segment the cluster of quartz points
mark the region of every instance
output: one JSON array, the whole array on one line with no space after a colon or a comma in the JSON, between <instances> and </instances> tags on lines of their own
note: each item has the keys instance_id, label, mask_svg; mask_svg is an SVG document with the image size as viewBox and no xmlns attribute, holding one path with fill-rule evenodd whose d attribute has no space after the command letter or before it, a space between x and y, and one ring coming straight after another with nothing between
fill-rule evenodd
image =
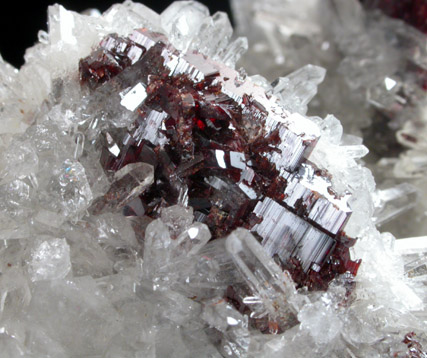
<instances>
[{"instance_id":1,"label":"cluster of quartz points","mask_svg":"<svg viewBox=\"0 0 427 358\"><path fill-rule=\"evenodd\" d=\"M331 115L321 118L302 115L325 74L321 67L309 66L283 80L268 83L264 78L233 69L247 45L242 37L230 42L232 30L225 13L210 15L206 7L194 1L175 2L159 15L142 5L126 1L95 17L73 13L57 5L49 8L49 33L40 32L38 44L26 52L26 64L18 71L1 61L0 116L0 353L1 357L236 357L406 357L407 351L423 356L424 333L423 286L404 279L402 256L416 278L423 277L414 245L394 245L392 235L378 233L372 220L374 183L371 174L358 160L367 150L356 137L344 135L339 121Z\"/></svg>"},{"instance_id":2,"label":"cluster of quartz points","mask_svg":"<svg viewBox=\"0 0 427 358\"><path fill-rule=\"evenodd\" d=\"M279 82L299 86L298 77L301 65L310 64L321 66L327 70L327 76L315 100L309 104L308 113L322 116L331 113L339 117L346 133L361 135L370 152L365 161L375 176L378 187L375 197L376 212L375 217L377 226L399 237L424 236L427 229L425 217L426 207L423 198L427 197L425 176L427 159L425 152L427 147L426 86L427 82L426 7L424 1L337 0L270 1L232 0L238 32L247 36L251 47L240 63L251 73L260 74L272 80L280 76ZM294 99L288 96L286 104L305 114L308 106L295 108ZM306 80L313 80L320 75L312 68L306 75ZM396 17L403 19L416 27L411 26L398 19L391 18L378 11L377 7Z\"/></svg>"}]
</instances>

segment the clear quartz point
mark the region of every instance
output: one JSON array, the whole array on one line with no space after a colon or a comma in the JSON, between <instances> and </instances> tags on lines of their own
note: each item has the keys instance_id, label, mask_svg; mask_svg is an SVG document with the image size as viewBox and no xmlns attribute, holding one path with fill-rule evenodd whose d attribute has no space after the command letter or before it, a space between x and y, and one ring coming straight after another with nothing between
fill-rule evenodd
<instances>
[{"instance_id":1,"label":"clear quartz point","mask_svg":"<svg viewBox=\"0 0 427 358\"><path fill-rule=\"evenodd\" d=\"M193 255L199 252L201 248L205 246L212 236L207 225L202 223L196 222L188 227L183 231L181 233L174 242L174 245L180 253L185 253L188 255Z\"/></svg>"},{"instance_id":2,"label":"clear quartz point","mask_svg":"<svg viewBox=\"0 0 427 358\"><path fill-rule=\"evenodd\" d=\"M281 101L285 108L292 112L297 112L302 114L306 114L308 104L317 93L318 85L323 82L326 72L325 68L313 65L307 65L297 70L284 77L281 77L273 82L273 92Z\"/></svg>"},{"instance_id":3,"label":"clear quartz point","mask_svg":"<svg viewBox=\"0 0 427 358\"><path fill-rule=\"evenodd\" d=\"M407 183L403 183L389 188L381 189L377 189L373 194L375 209L373 220L376 225L380 226L388 222L394 218L412 209L416 206L417 198L419 196L419 192L415 186Z\"/></svg>"},{"instance_id":4,"label":"clear quartz point","mask_svg":"<svg viewBox=\"0 0 427 358\"><path fill-rule=\"evenodd\" d=\"M51 239L39 242L38 242L32 251L31 256L30 268L29 268L32 281L59 279L65 278L71 269L70 254L70 248L65 239Z\"/></svg>"},{"instance_id":5,"label":"clear quartz point","mask_svg":"<svg viewBox=\"0 0 427 358\"><path fill-rule=\"evenodd\" d=\"M161 220L157 219L152 222L147 226L144 244L143 271L145 277L155 280L156 274L159 268L163 265L168 262L171 256L171 248L172 240L170 236L168 228Z\"/></svg>"},{"instance_id":6,"label":"clear quartz point","mask_svg":"<svg viewBox=\"0 0 427 358\"><path fill-rule=\"evenodd\" d=\"M115 173L114 177L114 181L107 193L102 197L97 198L91 207L91 211L98 214L108 210L114 210L122 207L131 202L145 191L154 182L154 169L152 165L145 163L132 163L127 165Z\"/></svg>"},{"instance_id":7,"label":"clear quartz point","mask_svg":"<svg viewBox=\"0 0 427 358\"><path fill-rule=\"evenodd\" d=\"M210 57L215 58L220 56L223 50L222 49L226 47L229 42L233 32L229 18L224 12L216 12L213 16L205 18L200 27L190 46L190 50L196 50Z\"/></svg>"},{"instance_id":8,"label":"clear quartz point","mask_svg":"<svg viewBox=\"0 0 427 358\"><path fill-rule=\"evenodd\" d=\"M227 48L225 49L223 54L221 56L221 60L228 66L234 68L237 62L240 58L242 54L246 52L248 48L248 40L244 37L239 37L229 44Z\"/></svg>"},{"instance_id":9,"label":"clear quartz point","mask_svg":"<svg viewBox=\"0 0 427 358\"><path fill-rule=\"evenodd\" d=\"M209 11L207 7L200 3L193 1L181 1L177 2L174 2L163 11L160 17L162 28L166 30L169 34L169 39L174 46L179 50L186 51L194 37L197 33L201 25L203 20L209 16Z\"/></svg>"},{"instance_id":10,"label":"clear quartz point","mask_svg":"<svg viewBox=\"0 0 427 358\"><path fill-rule=\"evenodd\" d=\"M184 231L187 230L192 223L194 218L193 215L193 207L185 207L181 205L174 205L169 207L162 209L161 214L161 218L162 222L166 224L170 231L173 238L175 238Z\"/></svg>"},{"instance_id":11,"label":"clear quartz point","mask_svg":"<svg viewBox=\"0 0 427 358\"><path fill-rule=\"evenodd\" d=\"M295 312L296 308L294 283L286 271L282 271L273 260L267 254L265 250L250 232L244 229L238 228L226 238L226 249L230 254L238 270L247 284L255 295L259 297L263 304L266 312L273 322L278 319L289 315Z\"/></svg>"}]
</instances>

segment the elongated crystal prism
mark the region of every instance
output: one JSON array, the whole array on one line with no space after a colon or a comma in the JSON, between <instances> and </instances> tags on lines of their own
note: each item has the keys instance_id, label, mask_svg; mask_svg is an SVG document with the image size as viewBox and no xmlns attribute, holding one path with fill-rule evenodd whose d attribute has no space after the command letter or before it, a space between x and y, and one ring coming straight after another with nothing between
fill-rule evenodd
<instances>
[{"instance_id":1,"label":"elongated crystal prism","mask_svg":"<svg viewBox=\"0 0 427 358\"><path fill-rule=\"evenodd\" d=\"M292 280L286 272L282 272L277 265L267 253L264 249L248 231L243 229L237 229L229 235L226 241L226 249L231 255L238 269L255 296L260 300L272 322L271 323L272 327L279 318L291 315L296 311L295 300L295 289Z\"/></svg>"}]
</instances>

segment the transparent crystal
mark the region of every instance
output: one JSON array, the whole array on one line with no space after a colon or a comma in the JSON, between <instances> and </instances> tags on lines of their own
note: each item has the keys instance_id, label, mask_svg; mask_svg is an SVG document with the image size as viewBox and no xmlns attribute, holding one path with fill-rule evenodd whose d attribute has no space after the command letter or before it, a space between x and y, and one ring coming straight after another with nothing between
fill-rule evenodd
<instances>
[{"instance_id":1,"label":"transparent crystal","mask_svg":"<svg viewBox=\"0 0 427 358\"><path fill-rule=\"evenodd\" d=\"M159 292L143 285L141 285L137 291L137 295L141 298L150 302L153 302L155 306L153 312L159 322L172 322L176 325L182 325L190 322L200 315L201 309L200 304L181 294L173 291L166 290Z\"/></svg>"},{"instance_id":2,"label":"transparent crystal","mask_svg":"<svg viewBox=\"0 0 427 358\"><path fill-rule=\"evenodd\" d=\"M30 271L31 278L33 281L61 279L67 276L71 269L70 256L70 248L65 239L53 239L40 242L36 245L31 254Z\"/></svg>"},{"instance_id":3,"label":"transparent crystal","mask_svg":"<svg viewBox=\"0 0 427 358\"><path fill-rule=\"evenodd\" d=\"M127 35L136 28L140 28L145 27L156 31L160 30L160 16L153 10L143 4L127 0L122 3L115 4L104 13L102 17L108 23L107 27L109 33L114 32L118 33L120 35ZM110 30L114 29L114 31Z\"/></svg>"},{"instance_id":4,"label":"transparent crystal","mask_svg":"<svg viewBox=\"0 0 427 358\"><path fill-rule=\"evenodd\" d=\"M286 316L290 315L294 312L296 303L294 299L295 291L292 281L287 272L283 272L271 258L267 254L263 248L256 240L250 232L244 229L237 229L226 238L226 248L232 257L237 268L255 296L259 298L266 312L273 321Z\"/></svg>"},{"instance_id":5,"label":"transparent crystal","mask_svg":"<svg viewBox=\"0 0 427 358\"><path fill-rule=\"evenodd\" d=\"M26 217L32 212L33 199L34 195L34 187L32 186L30 181L23 179L25 180L14 180L6 184L0 185L0 194L4 201L0 203L0 210L9 216L22 219Z\"/></svg>"},{"instance_id":6,"label":"transparent crystal","mask_svg":"<svg viewBox=\"0 0 427 358\"><path fill-rule=\"evenodd\" d=\"M341 146L341 148L346 154L349 158L359 159L365 156L369 153L369 150L366 146L362 145L349 145L347 146Z\"/></svg>"},{"instance_id":7,"label":"transparent crystal","mask_svg":"<svg viewBox=\"0 0 427 358\"><path fill-rule=\"evenodd\" d=\"M169 261L171 255L172 241L169 232L168 226L158 219L148 225L146 232L144 244L144 258L143 265L144 275L148 278L153 278L159 268Z\"/></svg>"},{"instance_id":8,"label":"transparent crystal","mask_svg":"<svg viewBox=\"0 0 427 358\"><path fill-rule=\"evenodd\" d=\"M332 341L339 335L342 328L342 323L337 315L331 307L320 302L318 302L305 306L298 314L298 318L301 323L301 329L307 329L314 340L320 346L328 344Z\"/></svg>"},{"instance_id":9,"label":"transparent crystal","mask_svg":"<svg viewBox=\"0 0 427 358\"><path fill-rule=\"evenodd\" d=\"M229 42L232 34L232 27L227 15L222 12L217 12L212 16L204 19L196 35L190 45L189 49L198 51L210 57L220 57L225 48Z\"/></svg>"},{"instance_id":10,"label":"transparent crystal","mask_svg":"<svg viewBox=\"0 0 427 358\"><path fill-rule=\"evenodd\" d=\"M248 317L241 314L230 305L225 302L216 298L207 302L204 306L201 317L206 322L220 332L221 341L218 344L218 349L224 356L239 357L246 357L249 351L251 340L250 334L248 328Z\"/></svg>"},{"instance_id":11,"label":"transparent crystal","mask_svg":"<svg viewBox=\"0 0 427 358\"><path fill-rule=\"evenodd\" d=\"M161 212L161 217L162 221L166 224L170 231L173 239L175 238L185 230L189 228L192 223L194 219L192 207L186 207L179 205L176 205L165 208L163 208ZM185 234L184 232L184 236L179 240L184 240Z\"/></svg>"},{"instance_id":12,"label":"transparent crystal","mask_svg":"<svg viewBox=\"0 0 427 358\"><path fill-rule=\"evenodd\" d=\"M393 187L382 189L377 189L373 196L376 209L373 220L376 225L380 226L405 212L415 207L418 194L416 187L407 183L403 183Z\"/></svg>"},{"instance_id":13,"label":"transparent crystal","mask_svg":"<svg viewBox=\"0 0 427 358\"><path fill-rule=\"evenodd\" d=\"M122 207L137 197L150 187L154 179L154 170L152 165L145 163L132 163L125 166L114 174L114 180L107 193L102 197L97 198L92 205L91 210L99 214L108 210L114 210ZM114 198L114 200L110 200L110 198Z\"/></svg>"},{"instance_id":14,"label":"transparent crystal","mask_svg":"<svg viewBox=\"0 0 427 358\"><path fill-rule=\"evenodd\" d=\"M53 175L49 178L48 182L41 184L47 188L46 192L40 192L40 200L44 209L57 215L60 222L61 218L72 217L79 214L89 206L93 197L86 175L84 167L78 162L74 160L67 159L59 166L53 169Z\"/></svg>"},{"instance_id":15,"label":"transparent crystal","mask_svg":"<svg viewBox=\"0 0 427 358\"><path fill-rule=\"evenodd\" d=\"M173 289L184 294L188 297L211 298L222 294L230 284L242 282L242 277L236 272L235 267L230 256L225 249L225 240L212 240L200 250L198 254L192 256L180 255L163 268L164 272L172 279L172 285ZM192 258L190 264L187 260L188 256Z\"/></svg>"},{"instance_id":16,"label":"transparent crystal","mask_svg":"<svg viewBox=\"0 0 427 358\"><path fill-rule=\"evenodd\" d=\"M317 93L317 87L325 79L326 70L322 67L311 65L307 65L293 72L285 77L278 78L273 84L273 92L281 101L285 108L292 112L297 112L302 114L306 114L308 104Z\"/></svg>"},{"instance_id":17,"label":"transparent crystal","mask_svg":"<svg viewBox=\"0 0 427 358\"><path fill-rule=\"evenodd\" d=\"M220 58L223 63L228 66L232 68L234 68L236 64L242 55L247 51L248 47L248 42L246 38L244 37L239 37L230 43L223 53Z\"/></svg>"},{"instance_id":18,"label":"transparent crystal","mask_svg":"<svg viewBox=\"0 0 427 358\"><path fill-rule=\"evenodd\" d=\"M195 222L197 223L192 224L186 228L181 233L176 239L173 244L180 253L184 253L188 255L193 255L198 253L207 243L211 239L211 234L206 224Z\"/></svg>"},{"instance_id":19,"label":"transparent crystal","mask_svg":"<svg viewBox=\"0 0 427 358\"><path fill-rule=\"evenodd\" d=\"M39 159L36 152L31 142L29 141L19 141L11 144L7 150L3 152L0 161L0 179L3 183L11 180L25 177L38 172Z\"/></svg>"},{"instance_id":20,"label":"transparent crystal","mask_svg":"<svg viewBox=\"0 0 427 358\"><path fill-rule=\"evenodd\" d=\"M402 257L404 264L405 275L409 281L411 281L415 292L423 302L424 308L427 303L427 299L423 293L423 288L427 281L427 251L426 236L420 237L405 238L396 240L395 249Z\"/></svg>"},{"instance_id":21,"label":"transparent crystal","mask_svg":"<svg viewBox=\"0 0 427 358\"><path fill-rule=\"evenodd\" d=\"M87 223L82 222L80 225L74 225L67 230L66 236L70 246L70 259L72 266L72 272L74 277L87 276L91 276L95 278L113 274L113 262L107 253L97 241L96 235L92 235L83 229Z\"/></svg>"},{"instance_id":22,"label":"transparent crystal","mask_svg":"<svg viewBox=\"0 0 427 358\"><path fill-rule=\"evenodd\" d=\"M206 6L200 3L193 1L182 1L178 2L174 2L165 9L160 16L162 28L169 34L169 39L174 46L179 50L186 52L192 40L198 32L203 20L209 16L209 12Z\"/></svg>"}]
</instances>

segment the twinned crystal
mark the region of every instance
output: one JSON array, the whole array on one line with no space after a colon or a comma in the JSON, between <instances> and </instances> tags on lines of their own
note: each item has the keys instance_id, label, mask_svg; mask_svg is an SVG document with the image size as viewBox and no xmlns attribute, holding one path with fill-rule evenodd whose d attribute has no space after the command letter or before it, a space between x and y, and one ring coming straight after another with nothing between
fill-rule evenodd
<instances>
[{"instance_id":1,"label":"twinned crystal","mask_svg":"<svg viewBox=\"0 0 427 358\"><path fill-rule=\"evenodd\" d=\"M404 357L407 348L422 358L425 326L425 247L408 239L395 244L391 234L380 234L374 226L400 208L403 192L408 206L414 193L409 185L401 185L395 190L376 191L371 173L358 160L368 153L360 138L346 134L335 116L309 117L306 112L326 74L324 68L310 64L270 83L262 76L251 76L234 65L247 48L246 38L234 38L228 17L222 12L210 16L207 7L194 1L174 2L160 16L144 6L127 1L95 17L73 13L57 5L49 8L49 33L39 33L40 42L28 51L25 65L18 71L1 62L5 86L0 88L0 150L0 355L7 357L235 357Z\"/></svg>"}]
</instances>

